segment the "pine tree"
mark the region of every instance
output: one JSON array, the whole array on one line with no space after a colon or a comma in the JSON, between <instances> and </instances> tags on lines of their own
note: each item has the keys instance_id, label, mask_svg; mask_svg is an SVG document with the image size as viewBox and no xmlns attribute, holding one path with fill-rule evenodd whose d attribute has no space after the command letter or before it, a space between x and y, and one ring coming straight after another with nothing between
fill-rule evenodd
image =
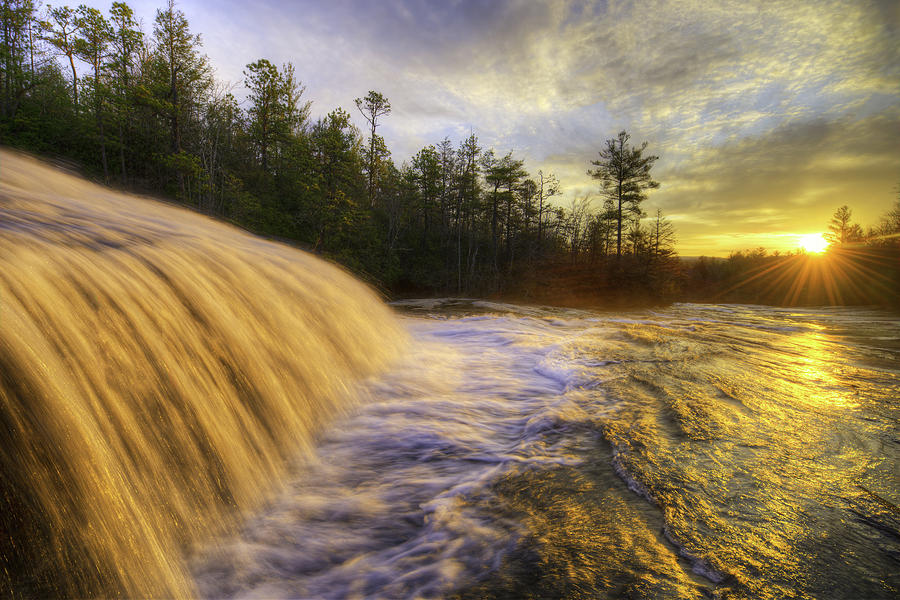
<instances>
[{"instance_id":1,"label":"pine tree","mask_svg":"<svg viewBox=\"0 0 900 600\"><path fill-rule=\"evenodd\" d=\"M33 31L35 24L33 0L4 0L0 5L0 92L2 96L0 103L0 118L13 118L26 93L37 85L34 60L35 52Z\"/></svg>"},{"instance_id":2,"label":"pine tree","mask_svg":"<svg viewBox=\"0 0 900 600\"><path fill-rule=\"evenodd\" d=\"M209 74L210 69L206 57L199 54L198 49L201 44L200 36L191 34L188 22L183 12L176 9L174 0L169 0L166 8L157 10L154 27L154 37L156 44L156 55L166 73L165 112L170 124L171 152L178 153L183 150L183 134L192 111L190 107L200 102L210 85Z\"/></svg>"},{"instance_id":3,"label":"pine tree","mask_svg":"<svg viewBox=\"0 0 900 600\"><path fill-rule=\"evenodd\" d=\"M852 212L846 204L837 209L832 217L829 226L830 233L825 234L826 239L833 244L843 244L860 241L863 237L861 226L851 223Z\"/></svg>"},{"instance_id":4,"label":"pine tree","mask_svg":"<svg viewBox=\"0 0 900 600\"><path fill-rule=\"evenodd\" d=\"M76 11L68 6L54 8L48 4L48 14L49 20L40 22L45 34L45 38L57 51L60 56L64 56L68 58L72 74L73 104L77 113L78 109L78 78L74 60L77 54L76 45L78 27Z\"/></svg>"},{"instance_id":5,"label":"pine tree","mask_svg":"<svg viewBox=\"0 0 900 600\"><path fill-rule=\"evenodd\" d=\"M598 168L587 172L594 178L600 180L603 193L606 197L612 200L616 209L616 256L622 257L622 234L623 224L630 218L642 216L640 205L646 197L646 190L658 188L660 184L651 178L650 171L658 156L643 156L648 144L645 142L638 148L628 145L629 135L623 130L616 138L607 140L605 148L600 151L600 160L590 162Z\"/></svg>"},{"instance_id":6,"label":"pine tree","mask_svg":"<svg viewBox=\"0 0 900 600\"><path fill-rule=\"evenodd\" d=\"M108 183L109 175L104 126L102 111L106 91L106 87L102 80L103 70L108 54L107 50L113 34L111 26L98 9L84 5L80 5L77 10L75 20L78 36L75 41L75 48L78 56L92 67L93 75L91 85L92 103L99 139L104 178Z\"/></svg>"},{"instance_id":7,"label":"pine tree","mask_svg":"<svg viewBox=\"0 0 900 600\"><path fill-rule=\"evenodd\" d=\"M657 208L655 217L651 225L650 232L650 244L651 256L656 259L664 259L675 255L675 232L674 227L671 222L662 215L661 209Z\"/></svg>"},{"instance_id":8,"label":"pine tree","mask_svg":"<svg viewBox=\"0 0 900 600\"><path fill-rule=\"evenodd\" d=\"M113 98L115 114L115 123L118 133L120 172L120 179L124 183L127 175L126 162L126 149L128 145L126 134L130 127L132 112L130 89L132 82L132 70L136 64L138 50L143 44L143 36L134 18L132 9L124 2L113 2L110 9L111 43L111 52L109 56L109 67L113 74Z\"/></svg>"},{"instance_id":9,"label":"pine tree","mask_svg":"<svg viewBox=\"0 0 900 600\"><path fill-rule=\"evenodd\" d=\"M369 91L365 98L357 98L354 103L371 127L370 138L370 146L367 159L368 181L368 195L370 206L374 206L375 198L377 165L379 157L376 153L376 131L379 117L390 114L391 110L390 102L381 93L374 91Z\"/></svg>"}]
</instances>

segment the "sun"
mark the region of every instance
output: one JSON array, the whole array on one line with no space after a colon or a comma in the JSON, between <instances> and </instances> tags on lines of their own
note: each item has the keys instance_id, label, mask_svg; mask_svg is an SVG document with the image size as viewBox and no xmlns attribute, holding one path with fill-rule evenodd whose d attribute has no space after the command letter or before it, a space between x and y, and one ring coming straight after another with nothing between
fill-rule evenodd
<instances>
[{"instance_id":1,"label":"sun","mask_svg":"<svg viewBox=\"0 0 900 600\"><path fill-rule=\"evenodd\" d=\"M808 253L812 253L816 254L824 252L827 248L829 244L822 233L810 233L812 234L801 235L799 238L799 244L802 249Z\"/></svg>"}]
</instances>

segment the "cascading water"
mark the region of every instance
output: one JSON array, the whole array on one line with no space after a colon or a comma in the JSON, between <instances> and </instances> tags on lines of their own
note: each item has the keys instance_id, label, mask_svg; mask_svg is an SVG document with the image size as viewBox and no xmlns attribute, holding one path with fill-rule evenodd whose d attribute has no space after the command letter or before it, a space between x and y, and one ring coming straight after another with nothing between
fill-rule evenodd
<instances>
[{"instance_id":1,"label":"cascading water","mask_svg":"<svg viewBox=\"0 0 900 600\"><path fill-rule=\"evenodd\" d=\"M321 261L178 209L112 193L15 155L1 154L0 170L0 490L0 594L7 596L197 596L213 598L420 599L552 598L729 599L896 599L900 590L900 317L887 311L862 307L782 309L761 306L680 304L658 310L611 313L451 299L400 302L396 319L363 285ZM338 415L353 398L366 400Z\"/></svg>"},{"instance_id":2,"label":"cascading water","mask_svg":"<svg viewBox=\"0 0 900 600\"><path fill-rule=\"evenodd\" d=\"M353 397L352 383L384 366L405 338L388 310L368 288L333 266L297 250L259 239L199 215L153 201L118 194L9 151L0 151L0 487L0 594L7 596L182 596L194 593L182 559L192 546L228 529L242 512L261 505L290 462L310 446L318 427Z\"/></svg>"}]
</instances>

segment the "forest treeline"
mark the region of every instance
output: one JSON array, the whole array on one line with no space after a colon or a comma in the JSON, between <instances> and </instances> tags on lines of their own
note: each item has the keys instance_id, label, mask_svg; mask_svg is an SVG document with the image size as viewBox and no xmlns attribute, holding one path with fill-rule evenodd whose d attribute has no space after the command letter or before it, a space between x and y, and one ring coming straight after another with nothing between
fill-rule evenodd
<instances>
[{"instance_id":1,"label":"forest treeline","mask_svg":"<svg viewBox=\"0 0 900 600\"><path fill-rule=\"evenodd\" d=\"M291 243L336 260L393 296L442 294L496 296L525 301L582 305L626 305L688 299L697 300L795 302L829 297L809 291L812 278L800 287L776 265L794 265L808 259L759 251L686 263L676 257L674 228L659 210L645 213L646 192L659 186L650 173L656 159L644 145L632 145L626 131L604 142L595 161L586 156L585 166L598 183L600 206L588 197L571 199L560 206L560 182L552 173L529 173L514 152L483 148L474 134L454 144L449 138L428 145L402 164L396 164L378 129L391 115L390 99L371 90L346 109L339 107L314 120L298 74L291 63L278 66L263 58L247 63L244 72L245 100L239 102L232 88L214 78L200 39L172 0L157 11L149 32L142 29L128 4L114 1L106 14L90 6L42 6L31 0L0 0L0 143L75 164L89 176L123 189L162 196L264 235ZM853 274L869 276L867 262L888 260L898 245L891 233L864 235L860 228L836 244ZM833 300L872 303L872 294L853 293L854 283L831 288ZM885 289L896 290L896 264L873 271L891 273L894 288L862 286L882 290L876 300L884 304ZM366 125L363 132L351 122L354 108Z\"/></svg>"},{"instance_id":2,"label":"forest treeline","mask_svg":"<svg viewBox=\"0 0 900 600\"><path fill-rule=\"evenodd\" d=\"M367 122L366 135L352 123L350 111L339 107L314 120L295 67L259 59L246 64L243 83L248 91L243 107L229 88L215 79L199 38L172 0L157 12L150 32L143 32L127 3L113 2L107 15L92 7L39 7L31 0L2 0L0 55L0 143L75 162L91 176L124 189L162 195L203 212L330 257L394 294L531 294L529 284L557 266L589 265L600 272L615 255L615 281L652 281L659 292L672 287L677 269L672 225L658 212L648 219L641 205L646 190L658 185L648 175L655 157L630 144L626 132L608 141L592 171L606 192L603 210L593 210L589 198L573 200L565 209L552 200L559 195L559 180L551 173L528 174L521 157L481 146L474 134L454 144L448 138L424 147L409 160L397 166L377 129L391 114L390 100L374 90L356 100L354 107Z\"/></svg>"}]
</instances>

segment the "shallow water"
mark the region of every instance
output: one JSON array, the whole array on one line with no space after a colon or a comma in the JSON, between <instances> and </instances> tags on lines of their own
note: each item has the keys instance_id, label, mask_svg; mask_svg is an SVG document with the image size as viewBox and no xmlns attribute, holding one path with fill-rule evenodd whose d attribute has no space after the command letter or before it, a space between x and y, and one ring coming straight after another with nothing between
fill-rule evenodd
<instances>
[{"instance_id":1,"label":"shallow water","mask_svg":"<svg viewBox=\"0 0 900 600\"><path fill-rule=\"evenodd\" d=\"M900 592L900 487L897 474L900 439L900 318L878 310L838 308L788 310L755 306L676 305L666 310L604 313L453 300L399 302L395 306L414 342L401 365L367 383L360 411L324 432L315 454L295 467L295 478L268 507L248 520L241 534L195 553L191 563L199 591L209 597L424 598L626 597L639 598L895 598Z\"/></svg>"}]
</instances>

